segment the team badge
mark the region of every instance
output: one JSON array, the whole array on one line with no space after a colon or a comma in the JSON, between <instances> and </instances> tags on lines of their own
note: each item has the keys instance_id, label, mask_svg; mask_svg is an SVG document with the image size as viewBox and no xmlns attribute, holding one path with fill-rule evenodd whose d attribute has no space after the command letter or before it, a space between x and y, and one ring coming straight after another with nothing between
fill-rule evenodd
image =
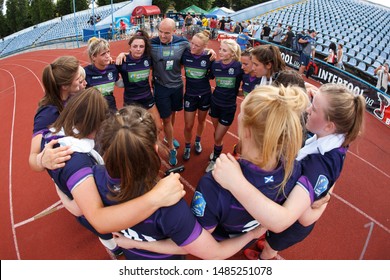
<instances>
[{"instance_id":1,"label":"team badge","mask_svg":"<svg viewBox=\"0 0 390 280\"><path fill-rule=\"evenodd\" d=\"M314 188L314 191L317 197L319 197L323 192L327 190L329 183L329 181L327 177L323 175L320 175L317 180L316 184Z\"/></svg>"},{"instance_id":2,"label":"team badge","mask_svg":"<svg viewBox=\"0 0 390 280\"><path fill-rule=\"evenodd\" d=\"M203 194L197 191L195 191L192 201L191 206L192 211L196 217L203 217L204 215L205 210L206 206L206 202L203 196Z\"/></svg>"},{"instance_id":3,"label":"team badge","mask_svg":"<svg viewBox=\"0 0 390 280\"><path fill-rule=\"evenodd\" d=\"M204 60L202 60L200 64L201 64L201 67L206 67L206 61Z\"/></svg>"},{"instance_id":4,"label":"team badge","mask_svg":"<svg viewBox=\"0 0 390 280\"><path fill-rule=\"evenodd\" d=\"M107 76L109 80L113 80L113 73L111 72L109 72Z\"/></svg>"},{"instance_id":5,"label":"team badge","mask_svg":"<svg viewBox=\"0 0 390 280\"><path fill-rule=\"evenodd\" d=\"M274 182L274 178L271 174L271 176L265 176L264 179L265 184L269 183L273 183Z\"/></svg>"},{"instance_id":6,"label":"team badge","mask_svg":"<svg viewBox=\"0 0 390 280\"><path fill-rule=\"evenodd\" d=\"M144 66L147 67L149 67L150 66L148 60L145 60L144 62Z\"/></svg>"},{"instance_id":7,"label":"team badge","mask_svg":"<svg viewBox=\"0 0 390 280\"><path fill-rule=\"evenodd\" d=\"M229 75L233 75L234 73L234 68L229 68L228 73Z\"/></svg>"}]
</instances>

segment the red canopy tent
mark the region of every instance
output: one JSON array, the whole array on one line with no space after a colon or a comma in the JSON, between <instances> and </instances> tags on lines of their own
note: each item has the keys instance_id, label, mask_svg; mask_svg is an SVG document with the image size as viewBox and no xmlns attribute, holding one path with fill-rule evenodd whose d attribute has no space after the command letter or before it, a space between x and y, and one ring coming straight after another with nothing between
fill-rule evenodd
<instances>
[{"instance_id":1,"label":"red canopy tent","mask_svg":"<svg viewBox=\"0 0 390 280\"><path fill-rule=\"evenodd\" d=\"M132 13L132 16L138 17L143 16L148 16L152 15L161 14L161 12L158 6L152 5L150 6L138 6L135 8L134 9Z\"/></svg>"}]
</instances>

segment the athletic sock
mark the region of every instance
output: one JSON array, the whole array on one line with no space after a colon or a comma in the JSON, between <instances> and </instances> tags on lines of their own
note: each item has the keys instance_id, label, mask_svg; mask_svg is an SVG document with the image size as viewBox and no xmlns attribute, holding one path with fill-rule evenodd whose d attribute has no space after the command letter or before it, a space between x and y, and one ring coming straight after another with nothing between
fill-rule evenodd
<instances>
[{"instance_id":1,"label":"athletic sock","mask_svg":"<svg viewBox=\"0 0 390 280\"><path fill-rule=\"evenodd\" d=\"M214 145L214 158L212 159L215 159L219 157L223 149L223 145L220 146Z\"/></svg>"}]
</instances>

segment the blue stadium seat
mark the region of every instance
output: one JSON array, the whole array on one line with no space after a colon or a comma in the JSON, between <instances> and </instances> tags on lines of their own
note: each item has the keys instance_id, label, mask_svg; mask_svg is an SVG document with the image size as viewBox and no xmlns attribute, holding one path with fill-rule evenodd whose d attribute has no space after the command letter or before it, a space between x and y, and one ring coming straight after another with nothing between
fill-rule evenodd
<instances>
[{"instance_id":1,"label":"blue stadium seat","mask_svg":"<svg viewBox=\"0 0 390 280\"><path fill-rule=\"evenodd\" d=\"M360 52L364 57L368 56L369 52L367 49L362 49Z\"/></svg>"},{"instance_id":2,"label":"blue stadium seat","mask_svg":"<svg viewBox=\"0 0 390 280\"><path fill-rule=\"evenodd\" d=\"M380 56L379 55L376 59L379 63L383 64L384 63L386 59L384 57Z\"/></svg>"},{"instance_id":3,"label":"blue stadium seat","mask_svg":"<svg viewBox=\"0 0 390 280\"><path fill-rule=\"evenodd\" d=\"M365 57L364 61L367 65L371 65L373 60L371 58L367 57Z\"/></svg>"},{"instance_id":4,"label":"blue stadium seat","mask_svg":"<svg viewBox=\"0 0 390 280\"><path fill-rule=\"evenodd\" d=\"M353 49L349 49L351 50L348 50L347 55L351 57L355 57L356 53L357 52Z\"/></svg>"},{"instance_id":5,"label":"blue stadium seat","mask_svg":"<svg viewBox=\"0 0 390 280\"><path fill-rule=\"evenodd\" d=\"M356 57L355 55L356 60L361 61L365 60L364 59L363 54L361 53L357 53Z\"/></svg>"},{"instance_id":6,"label":"blue stadium seat","mask_svg":"<svg viewBox=\"0 0 390 280\"><path fill-rule=\"evenodd\" d=\"M379 61L375 61L372 66L375 68L379 67L381 64Z\"/></svg>"},{"instance_id":7,"label":"blue stadium seat","mask_svg":"<svg viewBox=\"0 0 390 280\"><path fill-rule=\"evenodd\" d=\"M354 58L350 58L347 63L348 64L351 66L355 67L356 65L357 67L357 60Z\"/></svg>"}]
</instances>

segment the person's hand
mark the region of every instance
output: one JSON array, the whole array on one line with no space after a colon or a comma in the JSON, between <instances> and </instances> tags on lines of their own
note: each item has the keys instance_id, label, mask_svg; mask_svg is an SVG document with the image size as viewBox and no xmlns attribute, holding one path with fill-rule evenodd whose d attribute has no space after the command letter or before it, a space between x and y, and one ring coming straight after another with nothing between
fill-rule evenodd
<instances>
[{"instance_id":1,"label":"person's hand","mask_svg":"<svg viewBox=\"0 0 390 280\"><path fill-rule=\"evenodd\" d=\"M327 192L329 193L320 199L313 202L311 206L312 209L317 209L321 207L323 205L329 202L329 201L331 197L331 193Z\"/></svg>"},{"instance_id":2,"label":"person's hand","mask_svg":"<svg viewBox=\"0 0 390 280\"><path fill-rule=\"evenodd\" d=\"M170 175L165 177L160 180L157 184L151 191L156 199L156 205L159 207L157 208L170 206L176 204L186 193L184 189L183 185L180 181L180 174L176 173L171 173Z\"/></svg>"},{"instance_id":3,"label":"person's hand","mask_svg":"<svg viewBox=\"0 0 390 280\"><path fill-rule=\"evenodd\" d=\"M115 63L117 65L122 65L123 62L126 62L126 53L121 52L116 58Z\"/></svg>"},{"instance_id":4,"label":"person's hand","mask_svg":"<svg viewBox=\"0 0 390 280\"><path fill-rule=\"evenodd\" d=\"M212 49L209 49L208 51L208 55L212 55L210 57L210 61L212 61L216 60L217 56L216 52Z\"/></svg>"},{"instance_id":5,"label":"person's hand","mask_svg":"<svg viewBox=\"0 0 390 280\"><path fill-rule=\"evenodd\" d=\"M64 167L66 162L67 161L71 158L71 154L73 154L73 151L70 146L65 146L54 148L52 147L58 143L58 139L51 141L47 144L42 152L41 163L43 167L47 169L52 170Z\"/></svg>"},{"instance_id":6,"label":"person's hand","mask_svg":"<svg viewBox=\"0 0 390 280\"><path fill-rule=\"evenodd\" d=\"M114 240L119 247L126 249L131 249L136 248L136 245L138 241L125 237L122 233L118 232L112 232L112 233Z\"/></svg>"},{"instance_id":7,"label":"person's hand","mask_svg":"<svg viewBox=\"0 0 390 280\"><path fill-rule=\"evenodd\" d=\"M225 189L230 190L235 187L240 185L244 177L239 164L235 158L230 153L226 154L222 154L217 158L215 166L212 174L215 180Z\"/></svg>"}]
</instances>

